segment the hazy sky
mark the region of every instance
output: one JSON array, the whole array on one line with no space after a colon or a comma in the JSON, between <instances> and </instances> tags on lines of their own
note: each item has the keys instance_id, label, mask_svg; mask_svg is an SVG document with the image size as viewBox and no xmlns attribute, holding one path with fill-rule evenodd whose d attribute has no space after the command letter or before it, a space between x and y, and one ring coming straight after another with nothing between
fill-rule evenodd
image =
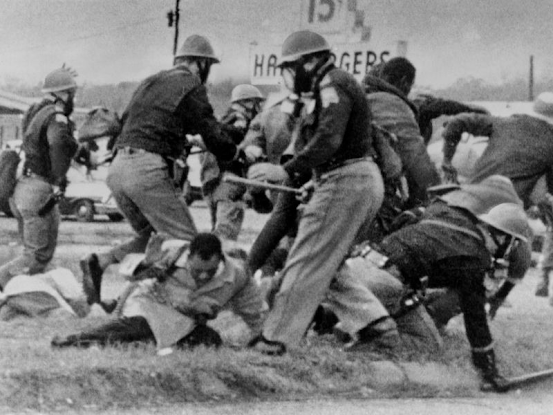
<instances>
[{"instance_id":1,"label":"hazy sky","mask_svg":"<svg viewBox=\"0 0 553 415\"><path fill-rule=\"evenodd\" d=\"M534 54L536 77L550 75L553 67L553 0L357 0L357 8L365 10L365 23L372 28L371 42L375 49L395 49L398 40L408 41L407 57L418 67L417 84L438 87L446 86L461 77L472 76L483 78L491 82L527 75L529 55ZM139 80L159 70L170 66L174 31L167 26L166 12L175 6L175 0L0 0L0 80L14 77L33 84L41 82L45 74L65 62L79 71L79 83L113 83ZM181 41L193 32L209 36L223 59L214 71L214 79L248 72L249 45L253 41L263 44L280 44L290 32L298 29L301 22L300 4L311 0L181 0ZM350 0L332 0L347 5Z\"/></svg>"}]
</instances>

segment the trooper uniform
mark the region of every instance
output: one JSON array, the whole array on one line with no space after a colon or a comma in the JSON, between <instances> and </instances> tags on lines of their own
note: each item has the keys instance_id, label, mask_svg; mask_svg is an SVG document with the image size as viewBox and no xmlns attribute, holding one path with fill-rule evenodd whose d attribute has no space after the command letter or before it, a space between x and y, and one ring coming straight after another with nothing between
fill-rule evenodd
<instances>
[{"instance_id":1,"label":"trooper uniform","mask_svg":"<svg viewBox=\"0 0 553 415\"><path fill-rule=\"evenodd\" d=\"M195 76L188 66L177 58L189 59L208 69L211 64L219 62L209 42L200 35L189 36L175 57L176 63L172 69L162 71L146 79L138 86L122 116L122 130L115 143L115 157L109 169L107 183L120 209L128 220L135 233L133 238L100 255L92 254L82 260L83 284L91 302L99 302L101 277L104 269L110 264L119 262L130 252L144 252L152 232L163 233L182 240L190 240L196 235L197 230L178 183L175 171L184 161L188 144L186 135L201 135L204 145L218 160L231 162L238 157L238 150L232 138L235 131L225 128L215 118L204 83L209 72Z\"/></svg>"},{"instance_id":2,"label":"trooper uniform","mask_svg":"<svg viewBox=\"0 0 553 415\"><path fill-rule=\"evenodd\" d=\"M237 241L243 222L245 214L245 204L244 197L246 190L242 185L226 182L222 179L227 175L232 175L242 177L244 173L242 166L232 165L217 162L216 158L210 153L206 153L201 156L202 162L201 176L203 194L210 210L213 232L222 239L225 245L232 241ZM245 135L252 120L259 111L259 104L263 99L261 92L254 86L247 84L241 84L234 88L231 95L231 105L221 120L222 124L234 126L243 134L240 138ZM248 100L252 107L246 104ZM241 140L235 144L240 145Z\"/></svg>"},{"instance_id":3,"label":"trooper uniform","mask_svg":"<svg viewBox=\"0 0 553 415\"><path fill-rule=\"evenodd\" d=\"M362 89L356 80L348 73L335 67L331 61L321 56L309 75L313 99L303 107L299 122L294 157L282 166L288 177L293 179L312 170L316 184L313 195L303 210L299 223L297 236L292 246L282 274L282 282L273 307L266 321L259 349L263 352L265 347L277 349L280 353L288 346L297 346L309 327L316 310L329 287L331 281L355 239L359 229L365 221L372 221L383 199L383 181L378 167L371 157L370 117L367 103ZM283 64L301 65L302 58L317 52L330 52L330 48L324 37L309 31L299 31L289 36L283 45ZM295 70L297 79L301 67L297 66Z\"/></svg>"},{"instance_id":4,"label":"trooper uniform","mask_svg":"<svg viewBox=\"0 0 553 415\"><path fill-rule=\"evenodd\" d=\"M67 182L66 175L78 146L73 136L74 126L66 113L66 103L53 94L76 89L76 84L69 70L62 68L52 72L46 77L43 91L48 93L40 103L32 105L24 116L22 127L24 134L22 150L25 154L23 174L18 180L9 205L18 221L24 248L22 255L14 259L0 268L0 286L4 286L13 276L20 274L35 274L43 272L53 257L57 243L60 215L57 205L43 215L39 215L39 211L53 196L55 187L64 190Z\"/></svg>"}]
</instances>

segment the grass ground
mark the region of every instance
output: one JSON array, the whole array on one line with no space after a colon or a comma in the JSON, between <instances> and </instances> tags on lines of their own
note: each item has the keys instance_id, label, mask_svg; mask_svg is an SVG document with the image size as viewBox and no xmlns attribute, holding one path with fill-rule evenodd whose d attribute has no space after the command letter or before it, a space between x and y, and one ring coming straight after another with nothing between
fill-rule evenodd
<instances>
[{"instance_id":1,"label":"grass ground","mask_svg":"<svg viewBox=\"0 0 553 415\"><path fill-rule=\"evenodd\" d=\"M237 347L229 346L217 351L202 349L191 351L179 351L164 357L156 357L154 345L147 345L81 350L52 350L48 344L55 334L66 334L105 321L108 317L97 308L86 319L67 319L59 318L27 320L23 319L0 323L0 407L46 411L80 409L100 409L185 402L300 399L318 397L357 397L361 398L427 396L471 396L479 393L469 357L469 351L461 319L452 321L444 334L445 346L442 353L432 355L410 350L401 350L394 356L376 352L346 353L332 338L308 335L303 347L282 357L268 357ZM532 296L539 270L533 268L509 298L511 306L500 310L492 325L501 370L507 377L553 367L553 331L551 327L552 308L547 305L547 301ZM437 362L451 370L445 375L437 372L433 384L398 382L384 387L373 362L391 359L396 362L420 362L420 370L430 373ZM228 344L240 346L247 340L247 329L240 321L225 312L214 323ZM78 274L78 259L86 253L107 247L103 245L72 245L62 245L58 251L58 262ZM241 243L251 243L264 219L249 212ZM115 297L123 283L113 270L106 275L103 291L104 298ZM201 228L205 228L205 210L195 209L193 213ZM115 235L97 243L112 241ZM451 382L461 376L465 382Z\"/></svg>"}]
</instances>

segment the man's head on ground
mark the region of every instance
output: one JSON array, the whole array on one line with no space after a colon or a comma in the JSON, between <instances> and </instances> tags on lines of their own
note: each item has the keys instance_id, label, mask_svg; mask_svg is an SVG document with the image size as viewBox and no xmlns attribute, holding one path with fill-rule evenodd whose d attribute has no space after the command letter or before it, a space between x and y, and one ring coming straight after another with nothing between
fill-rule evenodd
<instances>
[{"instance_id":1,"label":"man's head on ground","mask_svg":"<svg viewBox=\"0 0 553 415\"><path fill-rule=\"evenodd\" d=\"M77 90L77 84L75 80L77 73L72 69L64 65L62 67L55 70L46 75L43 86L42 92L53 97L57 102L62 104L65 115L69 115L73 112L75 95Z\"/></svg>"},{"instance_id":2,"label":"man's head on ground","mask_svg":"<svg viewBox=\"0 0 553 415\"><path fill-rule=\"evenodd\" d=\"M215 52L211 44L207 38L199 35L191 35L186 39L181 47L177 52L174 58L174 65L185 65L193 74L198 75L203 85L205 84L209 75L211 66L216 63L220 62L219 58L215 55Z\"/></svg>"},{"instance_id":3,"label":"man's head on ground","mask_svg":"<svg viewBox=\"0 0 553 415\"><path fill-rule=\"evenodd\" d=\"M395 57L384 63L384 64L378 71L380 78L399 89L401 91L407 96L410 92L414 84L416 73L416 69L410 61L403 57Z\"/></svg>"},{"instance_id":4,"label":"man's head on ground","mask_svg":"<svg viewBox=\"0 0 553 415\"><path fill-rule=\"evenodd\" d=\"M302 93L310 92L314 85L314 79L323 66L332 59L330 44L320 34L307 30L301 30L293 33L287 37L283 44L281 57L278 65L282 70L282 75L286 88L298 95Z\"/></svg>"},{"instance_id":5,"label":"man's head on ground","mask_svg":"<svg viewBox=\"0 0 553 415\"><path fill-rule=\"evenodd\" d=\"M224 258L221 242L218 237L210 233L200 233L190 242L187 266L190 273L196 282L200 284L204 284L208 282L217 274L220 265Z\"/></svg>"}]
</instances>

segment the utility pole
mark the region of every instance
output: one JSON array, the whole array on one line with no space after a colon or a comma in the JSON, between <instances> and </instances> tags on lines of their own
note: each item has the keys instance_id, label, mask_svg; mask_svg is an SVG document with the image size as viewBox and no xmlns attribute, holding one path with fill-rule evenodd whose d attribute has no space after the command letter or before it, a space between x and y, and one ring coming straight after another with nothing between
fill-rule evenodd
<instances>
[{"instance_id":1,"label":"utility pole","mask_svg":"<svg viewBox=\"0 0 553 415\"><path fill-rule=\"evenodd\" d=\"M530 54L530 59L529 80L529 86L528 97L528 101L533 102L534 100L534 56Z\"/></svg>"},{"instance_id":2,"label":"utility pole","mask_svg":"<svg viewBox=\"0 0 553 415\"><path fill-rule=\"evenodd\" d=\"M174 39L173 48L173 56L176 55L177 50L178 46L179 30L180 10L179 5L181 0L175 0L175 7L174 11L170 10L167 14L168 22L168 27L175 27Z\"/></svg>"}]
</instances>

